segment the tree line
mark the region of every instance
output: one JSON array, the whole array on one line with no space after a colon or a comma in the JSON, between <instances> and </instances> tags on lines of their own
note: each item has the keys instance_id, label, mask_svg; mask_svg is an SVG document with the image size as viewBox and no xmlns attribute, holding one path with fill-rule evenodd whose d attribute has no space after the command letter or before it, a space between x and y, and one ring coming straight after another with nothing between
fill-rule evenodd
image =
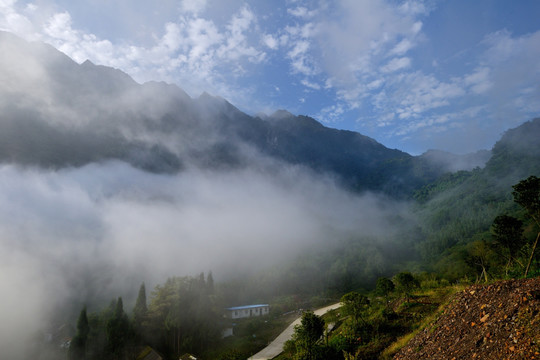
<instances>
[{"instance_id":1,"label":"tree line","mask_svg":"<svg viewBox=\"0 0 540 360\"><path fill-rule=\"evenodd\" d=\"M141 284L134 307L129 315L124 309L122 297L113 300L109 306L100 312L89 314L85 306L81 311L77 323L76 333L71 341L68 353L69 360L118 359L135 359L142 350L149 345L168 358L176 358L185 353L202 353L220 338L223 324L220 304L216 300L212 272L206 276L201 273L199 277L170 277L162 286L157 284L148 303L145 284Z\"/></svg>"}]
</instances>

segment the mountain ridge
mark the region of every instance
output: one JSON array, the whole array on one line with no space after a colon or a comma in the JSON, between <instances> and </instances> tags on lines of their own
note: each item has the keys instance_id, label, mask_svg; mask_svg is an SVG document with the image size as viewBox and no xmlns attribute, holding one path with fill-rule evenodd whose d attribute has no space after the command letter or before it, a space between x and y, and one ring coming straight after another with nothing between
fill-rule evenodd
<instances>
[{"instance_id":1,"label":"mountain ridge","mask_svg":"<svg viewBox=\"0 0 540 360\"><path fill-rule=\"evenodd\" d=\"M179 171L188 163L195 166L227 168L245 165L250 161L244 151L247 146L263 156L296 166L304 166L318 173L332 173L340 183L353 190L382 192L398 197L410 197L414 191L449 171L455 171L457 163L468 156L446 155L442 161L426 155L414 156L397 149L389 149L374 139L356 132L329 128L309 116L296 116L285 110L279 110L270 115L251 116L241 111L225 99L205 93L193 99L178 86L160 82L137 83L128 75L120 70L86 61L78 64L52 46L39 43L29 43L11 34L0 33L3 45L12 51L0 61L1 69L7 69L21 58L29 59L43 79L51 81L44 94L34 92L36 79L28 79L22 68L12 74L0 74L0 79L24 80L19 87L4 89L21 107L3 106L5 122L18 122L20 118L42 128L41 132L50 134L50 140L32 141L37 136L21 133L23 129L16 127L2 129L5 137L32 143L30 151L16 151L7 145L0 148L0 161L15 162L50 167L77 166L93 161L122 160L142 169L168 173ZM81 147L79 151L66 151L67 143ZM61 137L74 136L86 140L70 141ZM47 159L40 158L39 153L48 153ZM482 166L482 160L478 160L475 166ZM482 159L488 158L485 152ZM27 113L35 110L37 114Z\"/></svg>"}]
</instances>

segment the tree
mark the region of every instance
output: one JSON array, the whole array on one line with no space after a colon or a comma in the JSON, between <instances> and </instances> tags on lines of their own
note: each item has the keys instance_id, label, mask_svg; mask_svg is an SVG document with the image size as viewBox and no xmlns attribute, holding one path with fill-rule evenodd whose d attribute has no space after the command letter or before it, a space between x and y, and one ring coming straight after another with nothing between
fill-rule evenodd
<instances>
[{"instance_id":1,"label":"tree","mask_svg":"<svg viewBox=\"0 0 540 360\"><path fill-rule=\"evenodd\" d=\"M512 193L515 202L524 208L539 228L540 226L540 178L531 175L530 177L513 186L514 191ZM523 277L527 277L535 252L540 236L540 228L533 244L529 260Z\"/></svg>"},{"instance_id":2,"label":"tree","mask_svg":"<svg viewBox=\"0 0 540 360\"><path fill-rule=\"evenodd\" d=\"M390 279L383 277L377 279L375 292L377 295L384 296L386 301L387 306L388 304L388 295L395 290L395 286L394 284Z\"/></svg>"},{"instance_id":3,"label":"tree","mask_svg":"<svg viewBox=\"0 0 540 360\"><path fill-rule=\"evenodd\" d=\"M414 277L410 272L402 272L397 274L394 278L394 280L397 286L398 291L404 294L408 303L411 295L412 290L418 287L419 285L418 281Z\"/></svg>"},{"instance_id":4,"label":"tree","mask_svg":"<svg viewBox=\"0 0 540 360\"><path fill-rule=\"evenodd\" d=\"M524 244L523 231L522 227L523 225L522 221L511 216L505 215L500 215L495 218L492 228L493 236L496 244L508 251L508 259L506 267L506 273L508 276L508 270L511 265L512 261L516 259L517 255Z\"/></svg>"},{"instance_id":5,"label":"tree","mask_svg":"<svg viewBox=\"0 0 540 360\"><path fill-rule=\"evenodd\" d=\"M115 311L112 318L107 322L107 345L109 352L113 355L115 359L120 359L124 357L125 353L125 348L130 336L129 321L123 309L123 304L122 297L119 297L116 303Z\"/></svg>"},{"instance_id":6,"label":"tree","mask_svg":"<svg viewBox=\"0 0 540 360\"><path fill-rule=\"evenodd\" d=\"M209 294L214 294L214 281L212 271L210 271L207 276L206 284L208 291Z\"/></svg>"},{"instance_id":7,"label":"tree","mask_svg":"<svg viewBox=\"0 0 540 360\"><path fill-rule=\"evenodd\" d=\"M295 330L293 338L296 348L296 354L295 358L299 360L311 360L315 359L316 348L316 344L323 335L325 327L325 323L322 317L315 315L312 311L307 311L302 315L301 324L295 326Z\"/></svg>"},{"instance_id":8,"label":"tree","mask_svg":"<svg viewBox=\"0 0 540 360\"><path fill-rule=\"evenodd\" d=\"M199 353L209 349L221 336L221 315L216 311L215 296L209 296L203 276L197 277L173 277L168 279L164 285L158 285L152 293L152 298L149 304L148 326L150 330L148 337L152 342L161 344L163 351L175 356L186 352Z\"/></svg>"},{"instance_id":9,"label":"tree","mask_svg":"<svg viewBox=\"0 0 540 360\"><path fill-rule=\"evenodd\" d=\"M365 323L362 316L370 304L369 300L366 296L361 294L357 292L349 292L341 297L341 302L343 306L346 313L352 315L353 323L355 327L358 325L358 319Z\"/></svg>"},{"instance_id":10,"label":"tree","mask_svg":"<svg viewBox=\"0 0 540 360\"><path fill-rule=\"evenodd\" d=\"M141 330L143 322L146 319L148 311L146 297L146 291L144 281L140 287L138 295L133 311L133 323L135 328L139 331Z\"/></svg>"},{"instance_id":11,"label":"tree","mask_svg":"<svg viewBox=\"0 0 540 360\"><path fill-rule=\"evenodd\" d=\"M485 240L481 239L473 242L468 246L467 253L466 262L471 266L477 269L477 270L481 270L480 277L481 278L483 277L485 282L488 282L488 276L492 261L491 261L493 253L492 249Z\"/></svg>"},{"instance_id":12,"label":"tree","mask_svg":"<svg viewBox=\"0 0 540 360\"><path fill-rule=\"evenodd\" d=\"M70 345L69 352L69 360L78 360L86 358L86 345L90 329L87 316L87 311L85 306L81 311L77 323L77 332L75 336L72 340Z\"/></svg>"}]
</instances>

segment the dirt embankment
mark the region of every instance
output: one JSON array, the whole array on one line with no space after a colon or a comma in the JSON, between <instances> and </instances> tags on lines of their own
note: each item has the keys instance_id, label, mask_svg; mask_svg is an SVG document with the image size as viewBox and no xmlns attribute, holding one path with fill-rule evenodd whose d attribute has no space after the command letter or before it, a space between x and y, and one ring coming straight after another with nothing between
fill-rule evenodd
<instances>
[{"instance_id":1,"label":"dirt embankment","mask_svg":"<svg viewBox=\"0 0 540 360\"><path fill-rule=\"evenodd\" d=\"M540 359L540 278L534 279L503 281L488 285L475 285L457 294L438 319L415 337L395 355L394 360L431 359L451 360L456 359Z\"/></svg>"}]
</instances>

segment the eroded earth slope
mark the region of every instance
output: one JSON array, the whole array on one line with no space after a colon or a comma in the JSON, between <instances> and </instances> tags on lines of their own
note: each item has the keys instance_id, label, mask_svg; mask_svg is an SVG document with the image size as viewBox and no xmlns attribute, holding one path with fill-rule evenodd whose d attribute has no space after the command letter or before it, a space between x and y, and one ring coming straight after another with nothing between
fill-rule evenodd
<instances>
[{"instance_id":1,"label":"eroded earth slope","mask_svg":"<svg viewBox=\"0 0 540 360\"><path fill-rule=\"evenodd\" d=\"M457 294L438 319L415 337L394 356L395 360L428 359L540 359L540 278L534 279L503 281L488 285L475 285Z\"/></svg>"}]
</instances>

